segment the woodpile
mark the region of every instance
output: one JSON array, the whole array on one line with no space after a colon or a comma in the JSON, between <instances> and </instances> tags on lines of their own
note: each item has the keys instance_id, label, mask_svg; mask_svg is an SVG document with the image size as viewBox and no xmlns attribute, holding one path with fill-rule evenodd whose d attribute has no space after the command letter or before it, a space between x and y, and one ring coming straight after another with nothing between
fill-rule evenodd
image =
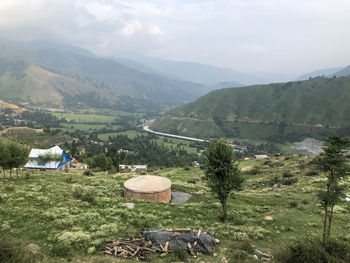
<instances>
[{"instance_id":1,"label":"woodpile","mask_svg":"<svg viewBox=\"0 0 350 263\"><path fill-rule=\"evenodd\" d=\"M143 260L147 258L152 252L156 252L156 249L151 248L152 244L150 241L146 242L144 238L130 238L128 239L121 239L108 241L106 246L103 249L103 253L105 254L122 257L123 258L135 258L138 260Z\"/></svg>"},{"instance_id":2,"label":"woodpile","mask_svg":"<svg viewBox=\"0 0 350 263\"><path fill-rule=\"evenodd\" d=\"M142 232L143 236L142 238L130 238L128 239L122 238L115 240L108 241L106 245L102 248L102 252L105 254L126 258L136 258L138 261L146 259L151 253L160 252L162 257L173 251L177 247L181 248L194 256L199 252L207 254L213 253L215 245L220 242L207 232L200 230L193 230L189 228L167 228L165 229L146 229Z\"/></svg>"}]
</instances>

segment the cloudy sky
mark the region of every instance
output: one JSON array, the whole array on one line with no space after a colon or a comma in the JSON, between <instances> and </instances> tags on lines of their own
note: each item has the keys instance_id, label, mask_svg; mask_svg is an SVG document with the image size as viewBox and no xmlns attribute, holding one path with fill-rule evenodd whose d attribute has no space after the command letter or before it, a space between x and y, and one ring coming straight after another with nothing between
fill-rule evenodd
<instances>
[{"instance_id":1,"label":"cloudy sky","mask_svg":"<svg viewBox=\"0 0 350 263\"><path fill-rule=\"evenodd\" d=\"M52 39L86 48L101 55L121 56L127 54L134 54L186 61L193 61L230 68L242 71L277 72L297 74L324 68L350 65L350 0L148 0L0 0L0 36L7 39L24 41L38 39Z\"/></svg>"}]
</instances>

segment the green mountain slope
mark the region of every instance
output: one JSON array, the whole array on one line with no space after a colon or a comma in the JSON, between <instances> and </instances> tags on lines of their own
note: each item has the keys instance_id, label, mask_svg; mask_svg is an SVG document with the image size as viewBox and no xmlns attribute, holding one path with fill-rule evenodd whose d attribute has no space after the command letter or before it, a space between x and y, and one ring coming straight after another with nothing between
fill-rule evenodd
<instances>
[{"instance_id":1,"label":"green mountain slope","mask_svg":"<svg viewBox=\"0 0 350 263\"><path fill-rule=\"evenodd\" d=\"M28 103L40 106L44 105L53 106L76 106L80 103L89 106L108 106L132 110L143 108L157 110L168 108L193 100L204 93L203 85L188 82L175 80L149 73L140 72L125 66L112 60L97 57L92 54L84 52L79 49L59 48L41 48L35 49L31 47L21 48L7 46L0 43L0 48L5 51L0 53L0 99L21 103Z\"/></svg>"},{"instance_id":2,"label":"green mountain slope","mask_svg":"<svg viewBox=\"0 0 350 263\"><path fill-rule=\"evenodd\" d=\"M344 131L350 127L350 77L332 78L325 78L319 77L311 80L236 88L223 89L211 92L192 103L187 104L169 112L154 123L152 128L161 131L200 137L217 137L222 136L264 139L279 141L284 140L292 140L308 136L320 137L330 132L334 132L340 129Z\"/></svg>"}]
</instances>

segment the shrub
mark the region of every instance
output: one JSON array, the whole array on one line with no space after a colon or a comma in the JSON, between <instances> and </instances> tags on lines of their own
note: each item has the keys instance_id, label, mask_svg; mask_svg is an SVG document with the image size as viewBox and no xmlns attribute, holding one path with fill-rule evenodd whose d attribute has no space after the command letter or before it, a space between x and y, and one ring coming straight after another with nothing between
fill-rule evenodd
<instances>
[{"instance_id":1,"label":"shrub","mask_svg":"<svg viewBox=\"0 0 350 263\"><path fill-rule=\"evenodd\" d=\"M82 173L86 176L94 176L94 173L90 170L86 170Z\"/></svg>"},{"instance_id":2,"label":"shrub","mask_svg":"<svg viewBox=\"0 0 350 263\"><path fill-rule=\"evenodd\" d=\"M284 178L288 178L293 177L293 175L290 171L287 171L283 172L282 178L283 177Z\"/></svg>"},{"instance_id":3,"label":"shrub","mask_svg":"<svg viewBox=\"0 0 350 263\"><path fill-rule=\"evenodd\" d=\"M196 184L196 180L194 179L190 179L186 182L193 184Z\"/></svg>"},{"instance_id":4,"label":"shrub","mask_svg":"<svg viewBox=\"0 0 350 263\"><path fill-rule=\"evenodd\" d=\"M298 178L286 178L282 180L281 183L281 184L286 185L291 185L298 182L299 181Z\"/></svg>"},{"instance_id":5,"label":"shrub","mask_svg":"<svg viewBox=\"0 0 350 263\"><path fill-rule=\"evenodd\" d=\"M305 175L306 176L316 176L319 174L317 172L313 170L310 170L306 172Z\"/></svg>"},{"instance_id":6,"label":"shrub","mask_svg":"<svg viewBox=\"0 0 350 263\"><path fill-rule=\"evenodd\" d=\"M341 263L350 262L350 256L349 252L350 248L350 245L344 242L339 241L335 240L330 240L324 248L320 240L303 240L290 245L286 248L281 251L276 256L277 262L286 263L302 263L306 262L329 263Z\"/></svg>"},{"instance_id":7,"label":"shrub","mask_svg":"<svg viewBox=\"0 0 350 263\"><path fill-rule=\"evenodd\" d=\"M252 175L256 175L256 174L260 173L260 169L257 167L255 165L252 169L248 170L248 173Z\"/></svg>"},{"instance_id":8,"label":"shrub","mask_svg":"<svg viewBox=\"0 0 350 263\"><path fill-rule=\"evenodd\" d=\"M94 199L93 192L89 190L85 189L81 187L76 187L73 191L73 197L76 199L90 203L94 203Z\"/></svg>"},{"instance_id":9,"label":"shrub","mask_svg":"<svg viewBox=\"0 0 350 263\"><path fill-rule=\"evenodd\" d=\"M295 201L291 201L290 203L289 201L289 207L292 208L296 208L298 205L299 204Z\"/></svg>"},{"instance_id":10,"label":"shrub","mask_svg":"<svg viewBox=\"0 0 350 263\"><path fill-rule=\"evenodd\" d=\"M0 262L5 263L10 263L14 262L19 263L32 263L37 262L35 255L31 252L25 247L24 247L22 243L8 236L4 237L0 237Z\"/></svg>"},{"instance_id":11,"label":"shrub","mask_svg":"<svg viewBox=\"0 0 350 263\"><path fill-rule=\"evenodd\" d=\"M311 202L310 199L306 198L304 199L300 202L304 205L306 205L310 203Z\"/></svg>"},{"instance_id":12,"label":"shrub","mask_svg":"<svg viewBox=\"0 0 350 263\"><path fill-rule=\"evenodd\" d=\"M15 189L16 188L12 185L7 185L5 188L5 190L9 192L13 192Z\"/></svg>"},{"instance_id":13,"label":"shrub","mask_svg":"<svg viewBox=\"0 0 350 263\"><path fill-rule=\"evenodd\" d=\"M264 160L264 165L269 165L273 162L270 160L266 160L265 162Z\"/></svg>"}]
</instances>

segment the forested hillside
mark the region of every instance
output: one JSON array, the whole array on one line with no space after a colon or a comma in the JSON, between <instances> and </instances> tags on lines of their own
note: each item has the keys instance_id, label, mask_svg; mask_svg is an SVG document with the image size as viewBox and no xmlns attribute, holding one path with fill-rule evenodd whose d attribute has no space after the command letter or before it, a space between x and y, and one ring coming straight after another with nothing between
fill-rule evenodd
<instances>
[{"instance_id":1,"label":"forested hillside","mask_svg":"<svg viewBox=\"0 0 350 263\"><path fill-rule=\"evenodd\" d=\"M176 133L200 137L217 137L221 136L236 137L247 137L280 141L287 139L292 140L310 136L319 137L331 132L339 131L349 133L350 121L350 77L332 78L317 77L311 80L236 88L223 89L211 92L192 103L187 104L169 112L154 123L152 128L160 131Z\"/></svg>"}]
</instances>

